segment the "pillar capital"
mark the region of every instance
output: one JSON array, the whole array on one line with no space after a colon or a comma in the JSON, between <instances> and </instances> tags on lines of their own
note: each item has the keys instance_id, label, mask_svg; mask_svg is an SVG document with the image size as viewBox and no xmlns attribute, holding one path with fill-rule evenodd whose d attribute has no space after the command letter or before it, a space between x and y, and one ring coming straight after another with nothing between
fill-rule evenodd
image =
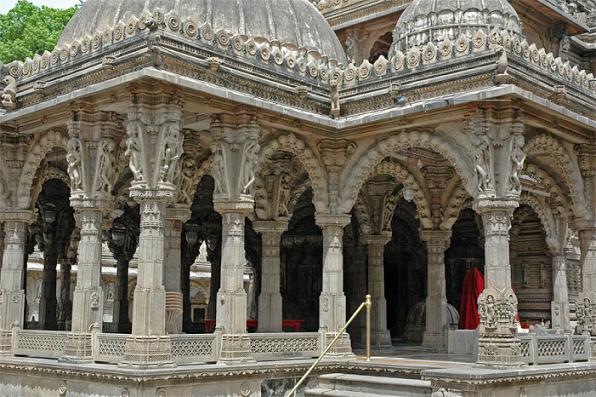
<instances>
[{"instance_id":1,"label":"pillar capital","mask_svg":"<svg viewBox=\"0 0 596 397\"><path fill-rule=\"evenodd\" d=\"M252 223L253 229L258 233L262 234L269 233L282 235L287 229L289 224L289 220L257 220Z\"/></svg>"},{"instance_id":2,"label":"pillar capital","mask_svg":"<svg viewBox=\"0 0 596 397\"><path fill-rule=\"evenodd\" d=\"M250 196L246 195L242 195L236 200L228 200L224 198L220 197L214 197L214 207L215 211L223 215L229 213L236 213L246 215L250 214L254 209L254 199Z\"/></svg>"},{"instance_id":3,"label":"pillar capital","mask_svg":"<svg viewBox=\"0 0 596 397\"><path fill-rule=\"evenodd\" d=\"M343 231L343 228L350 224L351 220L351 215L347 214L319 214L318 212L315 216L316 224L320 227L324 229L329 228L341 228Z\"/></svg>"},{"instance_id":4,"label":"pillar capital","mask_svg":"<svg viewBox=\"0 0 596 397\"><path fill-rule=\"evenodd\" d=\"M34 223L37 219L37 216L34 210L21 210L15 211L11 210L9 211L0 211L0 222L17 222L27 224L29 225Z\"/></svg>"},{"instance_id":5,"label":"pillar capital","mask_svg":"<svg viewBox=\"0 0 596 397\"><path fill-rule=\"evenodd\" d=\"M171 221L178 221L184 223L190 219L191 215L191 210L184 206L180 206L176 205L172 206L166 208L165 219Z\"/></svg>"},{"instance_id":6,"label":"pillar capital","mask_svg":"<svg viewBox=\"0 0 596 397\"><path fill-rule=\"evenodd\" d=\"M131 185L131 197L142 199L155 199L162 198L170 202L175 199L176 191L176 182L180 159L183 153L183 145L184 137L181 131L182 108L177 98L168 95L152 94L135 94L128 111L126 155L129 159L129 167L133 174L133 181Z\"/></svg>"},{"instance_id":7,"label":"pillar capital","mask_svg":"<svg viewBox=\"0 0 596 397\"><path fill-rule=\"evenodd\" d=\"M392 232L383 232L380 234L369 234L362 236L362 241L365 245L372 246L384 246L391 241L392 237Z\"/></svg>"},{"instance_id":8,"label":"pillar capital","mask_svg":"<svg viewBox=\"0 0 596 397\"><path fill-rule=\"evenodd\" d=\"M245 112L236 115L222 114L214 116L210 130L213 137L212 150L213 158L211 168L211 173L215 182L214 200L216 204L229 202L234 203L243 203L254 202L255 186L255 177L260 148L259 141L261 132L255 116Z\"/></svg>"},{"instance_id":9,"label":"pillar capital","mask_svg":"<svg viewBox=\"0 0 596 397\"><path fill-rule=\"evenodd\" d=\"M429 230L423 230L420 234L421 239L427 243L427 245L434 245L441 246L445 249L448 248L452 234L452 230L433 230L427 229Z\"/></svg>"}]
</instances>

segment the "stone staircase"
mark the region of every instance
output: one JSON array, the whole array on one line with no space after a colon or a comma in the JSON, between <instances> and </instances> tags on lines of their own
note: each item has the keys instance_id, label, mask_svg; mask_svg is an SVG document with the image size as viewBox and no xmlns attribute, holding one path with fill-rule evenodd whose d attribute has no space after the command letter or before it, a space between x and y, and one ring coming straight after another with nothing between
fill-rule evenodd
<instances>
[{"instance_id":1,"label":"stone staircase","mask_svg":"<svg viewBox=\"0 0 596 397\"><path fill-rule=\"evenodd\" d=\"M336 373L319 376L319 387L305 391L305 397L430 397L432 393L430 382L416 379L412 379L388 377Z\"/></svg>"}]
</instances>

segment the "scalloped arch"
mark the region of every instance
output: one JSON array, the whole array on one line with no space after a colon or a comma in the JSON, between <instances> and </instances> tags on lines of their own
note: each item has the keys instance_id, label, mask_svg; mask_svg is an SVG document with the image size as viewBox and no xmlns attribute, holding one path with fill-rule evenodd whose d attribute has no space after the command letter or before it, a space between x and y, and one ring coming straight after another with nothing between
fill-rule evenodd
<instances>
[{"instance_id":1,"label":"scalloped arch","mask_svg":"<svg viewBox=\"0 0 596 397\"><path fill-rule=\"evenodd\" d=\"M376 167L374 172L369 177L369 178L375 175L389 175L401 181L406 186L414 191L413 200L416 206L416 211L423 228L432 228L432 217L429 197L423 188L413 175L404 167L400 164L394 161L390 161L384 160Z\"/></svg>"},{"instance_id":2,"label":"scalloped arch","mask_svg":"<svg viewBox=\"0 0 596 397\"><path fill-rule=\"evenodd\" d=\"M28 153L20 176L17 194L17 198L18 208L23 209L29 209L32 205L32 198L31 194L34 180L41 163L48 153L55 148L60 148L66 150L65 137L58 130L52 130L43 135Z\"/></svg>"},{"instance_id":3,"label":"scalloped arch","mask_svg":"<svg viewBox=\"0 0 596 397\"><path fill-rule=\"evenodd\" d=\"M562 179L570 193L573 211L574 215L579 218L589 218L588 206L584 194L584 185L582 176L577 163L572 160L567 150L555 139L548 135L544 134L536 137L526 144L524 149L529 157L537 153L542 153L548 155L554 160L556 166L554 169Z\"/></svg>"},{"instance_id":4,"label":"scalloped arch","mask_svg":"<svg viewBox=\"0 0 596 397\"><path fill-rule=\"evenodd\" d=\"M529 206L537 215L541 222L546 234L546 245L552 250L558 250L558 239L556 235L556 230L550 209L546 208L535 196L528 192L523 192L520 197L520 204Z\"/></svg>"},{"instance_id":5,"label":"scalloped arch","mask_svg":"<svg viewBox=\"0 0 596 397\"><path fill-rule=\"evenodd\" d=\"M293 154L300 162L306 171L311 181L313 190L315 207L318 212L324 212L328 206L329 200L327 177L324 166L319 161L312 150L300 139L295 135L291 133L276 137L267 142L261 149L257 165L256 170L261 170L265 162L272 157L275 152L287 152Z\"/></svg>"},{"instance_id":6,"label":"scalloped arch","mask_svg":"<svg viewBox=\"0 0 596 397\"><path fill-rule=\"evenodd\" d=\"M468 198L470 197L467 192L462 185L458 183L451 193L447 201L444 206L444 212L441 220L440 229L445 230L451 230L453 226L457 221L459 217L461 211L464 207Z\"/></svg>"},{"instance_id":7,"label":"scalloped arch","mask_svg":"<svg viewBox=\"0 0 596 397\"><path fill-rule=\"evenodd\" d=\"M349 212L356 200L358 193L367 179L374 173L376 166L388 157L401 150L415 148L431 149L443 156L455 170L469 194L473 196L475 192L474 177L469 165L474 163L471 159L467 158L463 151L438 136L425 132L411 132L393 136L378 142L361 155L354 166L343 173L341 179L344 187L341 194L341 200L340 212Z\"/></svg>"}]
</instances>

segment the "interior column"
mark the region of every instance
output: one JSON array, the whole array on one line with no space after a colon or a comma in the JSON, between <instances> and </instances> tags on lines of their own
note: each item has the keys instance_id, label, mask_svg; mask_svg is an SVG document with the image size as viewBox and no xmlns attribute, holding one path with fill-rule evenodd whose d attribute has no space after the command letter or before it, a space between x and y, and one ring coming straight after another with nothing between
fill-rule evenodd
<instances>
[{"instance_id":1,"label":"interior column","mask_svg":"<svg viewBox=\"0 0 596 397\"><path fill-rule=\"evenodd\" d=\"M368 249L368 293L372 298L371 327L371 346L378 347L391 347L391 338L390 333L387 327L387 305L385 297L384 256L384 250L386 245L391 239L391 233L385 233L377 235L369 235L364 237L364 241ZM366 333L363 337L364 345L366 342Z\"/></svg>"},{"instance_id":2,"label":"interior column","mask_svg":"<svg viewBox=\"0 0 596 397\"><path fill-rule=\"evenodd\" d=\"M261 234L262 238L261 290L258 300L258 332L282 332L282 317L283 303L280 291L280 284L281 262L280 254L281 236L287 229L288 225L288 221L257 221L253 222L253 227L255 231Z\"/></svg>"},{"instance_id":3,"label":"interior column","mask_svg":"<svg viewBox=\"0 0 596 397\"><path fill-rule=\"evenodd\" d=\"M421 238L426 241L428 266L427 279L426 318L426 328L423 337L423 347L435 352L445 352L447 349L447 342L449 326L448 319L447 299L446 294L445 251L448 247L451 235L451 231L434 230L426 230L421 233Z\"/></svg>"}]
</instances>

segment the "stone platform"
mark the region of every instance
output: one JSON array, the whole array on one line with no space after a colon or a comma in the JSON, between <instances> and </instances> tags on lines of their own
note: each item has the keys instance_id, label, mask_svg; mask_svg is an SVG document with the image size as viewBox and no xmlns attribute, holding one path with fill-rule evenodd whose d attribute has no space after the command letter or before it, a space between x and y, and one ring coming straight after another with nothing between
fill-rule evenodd
<instances>
[{"instance_id":1,"label":"stone platform","mask_svg":"<svg viewBox=\"0 0 596 397\"><path fill-rule=\"evenodd\" d=\"M14 357L0 359L0 396L7 397L85 396L102 397L154 397L181 396L204 397L282 397L306 371L312 363L313 359L296 359L245 364L220 365L184 365L167 368L139 370L104 364L90 364L78 365L43 359ZM497 397L526 396L557 396L574 397L596 395L596 363L572 363L549 365L528 366L513 370L496 370L466 362L466 358L442 354L433 354L414 349L395 349L383 355L376 354L369 363L362 355L348 359L331 359L323 361L298 395L302 396L305 389L313 389L319 385L318 377L325 374L342 373L400 379L414 379L429 382L436 396L454 397L465 396L492 396Z\"/></svg>"}]
</instances>

